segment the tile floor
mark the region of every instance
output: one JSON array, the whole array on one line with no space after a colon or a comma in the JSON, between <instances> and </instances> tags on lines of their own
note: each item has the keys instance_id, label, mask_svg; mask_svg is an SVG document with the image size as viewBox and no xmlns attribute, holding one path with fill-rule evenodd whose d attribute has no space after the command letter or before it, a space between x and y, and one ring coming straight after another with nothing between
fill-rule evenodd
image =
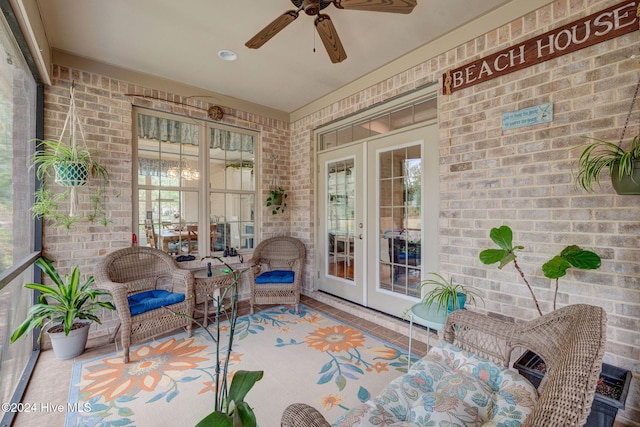
<instances>
[{"instance_id":1,"label":"tile floor","mask_svg":"<svg viewBox=\"0 0 640 427\"><path fill-rule=\"evenodd\" d=\"M33 376L28 385L23 402L34 403L36 407L42 409L36 412L18 414L11 426L18 427L64 426L64 424L73 360L56 360L51 350L45 350L41 354L35 368ZM322 295L315 295L317 299L302 295L302 303L350 325L355 326L365 332L383 339L402 348L408 348L408 342L407 329L407 323L358 307L351 306L347 303L334 302ZM109 342L106 336L89 341L86 351L79 358L90 359L115 351L115 345ZM424 354L426 350L426 330L421 327L416 327L411 351L417 354ZM240 307L240 315L249 313L249 302L241 302ZM264 306L256 309L260 310L268 307ZM436 341L432 339L431 344Z\"/></svg>"}]
</instances>

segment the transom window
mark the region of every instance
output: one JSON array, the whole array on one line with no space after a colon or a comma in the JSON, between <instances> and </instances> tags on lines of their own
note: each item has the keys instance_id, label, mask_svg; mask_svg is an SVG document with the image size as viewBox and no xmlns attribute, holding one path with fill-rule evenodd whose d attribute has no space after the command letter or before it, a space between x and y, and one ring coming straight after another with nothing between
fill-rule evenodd
<instances>
[{"instance_id":1,"label":"transom window","mask_svg":"<svg viewBox=\"0 0 640 427\"><path fill-rule=\"evenodd\" d=\"M256 204L255 161L257 133L242 129L225 126L205 121L141 109L136 111L137 158L138 174L135 191L138 197L135 215L140 245L155 247L174 255L190 254L204 256L230 248L240 250L254 248Z\"/></svg>"}]
</instances>

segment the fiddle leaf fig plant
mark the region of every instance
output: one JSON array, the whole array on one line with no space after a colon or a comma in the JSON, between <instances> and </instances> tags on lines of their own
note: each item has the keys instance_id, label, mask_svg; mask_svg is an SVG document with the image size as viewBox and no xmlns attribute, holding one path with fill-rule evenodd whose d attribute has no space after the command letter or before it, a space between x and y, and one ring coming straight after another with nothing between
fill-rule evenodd
<instances>
[{"instance_id":1,"label":"fiddle leaf fig plant","mask_svg":"<svg viewBox=\"0 0 640 427\"><path fill-rule=\"evenodd\" d=\"M543 315L533 289L517 261L517 251L523 250L525 246L513 246L513 233L510 227L504 225L497 228L492 228L490 232L490 238L495 244L499 246L499 249L485 249L479 255L480 261L488 265L499 263L498 268L501 269L509 263L513 263L514 267L519 273L530 292L538 313L542 316ZM544 276L550 279L555 279L555 290L553 304L553 308L555 311L557 298L559 278L564 277L570 267L590 270L599 268L601 265L601 259L596 253L582 249L576 245L569 245L558 254L542 265L542 269Z\"/></svg>"}]
</instances>

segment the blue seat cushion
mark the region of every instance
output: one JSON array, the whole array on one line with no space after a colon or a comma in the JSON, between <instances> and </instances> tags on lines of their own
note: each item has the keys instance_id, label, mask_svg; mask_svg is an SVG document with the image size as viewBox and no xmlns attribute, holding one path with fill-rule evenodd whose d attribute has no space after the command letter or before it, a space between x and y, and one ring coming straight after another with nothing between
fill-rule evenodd
<instances>
[{"instance_id":1,"label":"blue seat cushion","mask_svg":"<svg viewBox=\"0 0 640 427\"><path fill-rule=\"evenodd\" d=\"M132 295L128 297L129 308L131 315L136 315L165 306L175 304L185 300L185 294L172 293L164 290L151 290Z\"/></svg>"},{"instance_id":2,"label":"blue seat cushion","mask_svg":"<svg viewBox=\"0 0 640 427\"><path fill-rule=\"evenodd\" d=\"M255 284L263 284L286 283L294 283L294 272L289 270L271 270L273 271L268 271L261 274L255 278Z\"/></svg>"}]
</instances>

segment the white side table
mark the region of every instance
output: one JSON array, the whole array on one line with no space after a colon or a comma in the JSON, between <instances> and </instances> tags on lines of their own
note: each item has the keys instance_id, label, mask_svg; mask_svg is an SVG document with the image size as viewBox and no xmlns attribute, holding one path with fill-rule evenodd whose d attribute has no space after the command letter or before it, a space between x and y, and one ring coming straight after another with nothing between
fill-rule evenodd
<instances>
[{"instance_id":1,"label":"white side table","mask_svg":"<svg viewBox=\"0 0 640 427\"><path fill-rule=\"evenodd\" d=\"M430 343L430 329L440 331L444 329L447 316L447 311L446 307L438 308L438 304L432 304L428 306L421 302L416 304L411 307L410 312L409 346L408 353L408 370L411 365L412 334L412 330L414 321L418 324L427 327L427 352L429 351Z\"/></svg>"}]
</instances>

